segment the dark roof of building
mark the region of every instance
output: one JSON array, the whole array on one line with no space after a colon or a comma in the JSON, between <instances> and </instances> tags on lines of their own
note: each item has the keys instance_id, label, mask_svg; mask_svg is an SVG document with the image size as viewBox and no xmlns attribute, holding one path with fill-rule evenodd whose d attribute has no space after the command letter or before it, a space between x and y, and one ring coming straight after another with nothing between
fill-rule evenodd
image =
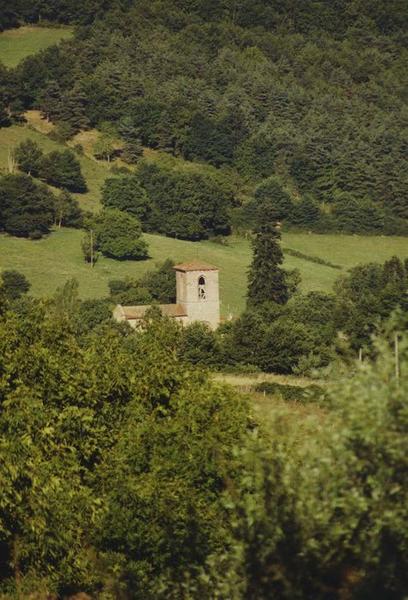
<instances>
[{"instance_id":1,"label":"dark roof of building","mask_svg":"<svg viewBox=\"0 0 408 600\"><path fill-rule=\"evenodd\" d=\"M147 311L150 307L150 305L141 305L139 306L121 306L122 313L126 320L133 320L142 319ZM161 312L164 316L173 317L182 317L187 316L185 309L181 304L166 304L164 305L158 305L158 308L160 308Z\"/></svg>"},{"instance_id":2,"label":"dark roof of building","mask_svg":"<svg viewBox=\"0 0 408 600\"><path fill-rule=\"evenodd\" d=\"M207 263L202 262L198 261L192 261L173 266L176 271L181 271L185 272L190 271L216 271L220 270L216 267Z\"/></svg>"}]
</instances>

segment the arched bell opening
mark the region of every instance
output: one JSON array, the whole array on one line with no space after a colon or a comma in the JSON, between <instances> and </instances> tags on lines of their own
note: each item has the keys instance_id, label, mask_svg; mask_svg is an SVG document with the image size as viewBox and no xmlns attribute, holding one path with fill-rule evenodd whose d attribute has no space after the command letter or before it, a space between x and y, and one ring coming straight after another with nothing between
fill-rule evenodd
<instances>
[{"instance_id":1,"label":"arched bell opening","mask_svg":"<svg viewBox=\"0 0 408 600\"><path fill-rule=\"evenodd\" d=\"M198 280L198 296L199 300L206 300L207 295L206 292L206 282L204 276L200 276Z\"/></svg>"}]
</instances>

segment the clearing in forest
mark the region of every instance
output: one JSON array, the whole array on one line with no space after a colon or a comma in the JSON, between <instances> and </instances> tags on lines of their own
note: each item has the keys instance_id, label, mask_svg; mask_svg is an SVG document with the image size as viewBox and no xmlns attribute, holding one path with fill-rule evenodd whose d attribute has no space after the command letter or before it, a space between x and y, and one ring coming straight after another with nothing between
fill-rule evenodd
<instances>
[{"instance_id":1,"label":"clearing in forest","mask_svg":"<svg viewBox=\"0 0 408 600\"><path fill-rule=\"evenodd\" d=\"M61 41L61 40L70 38L72 35L72 28L66 27L50 27L24 26L17 29L8 30L0 34L0 60L6 67L13 68L17 66L23 59Z\"/></svg>"}]
</instances>

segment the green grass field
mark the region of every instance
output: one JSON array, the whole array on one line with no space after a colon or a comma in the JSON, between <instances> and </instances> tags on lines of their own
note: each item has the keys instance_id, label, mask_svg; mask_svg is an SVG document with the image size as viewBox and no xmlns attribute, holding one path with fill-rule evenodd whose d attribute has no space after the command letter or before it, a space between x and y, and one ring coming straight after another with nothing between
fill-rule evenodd
<instances>
[{"instance_id":1,"label":"green grass field","mask_svg":"<svg viewBox=\"0 0 408 600\"><path fill-rule=\"evenodd\" d=\"M250 242L241 238L231 238L228 247L208 241L196 243L171 239L156 235L146 235L152 259L145 261L116 261L102 257L93 269L84 263L80 245L83 232L70 229L62 229L52 233L49 237L38 241L19 239L0 234L0 269L16 269L26 275L32 284L32 293L38 296L49 296L69 278L75 277L79 283L80 294L84 298L102 297L107 294L109 280L129 276L137 277L155 266L155 262L171 258L178 261L199 259L217 265L220 269L220 279L222 310L224 316L239 314L245 305L246 273L251 259ZM344 266L342 271L289 256L285 262L287 268L298 268L302 276L302 287L303 291L318 290L329 291L337 277L354 265L371 261L382 262L395 254L403 258L408 257L408 242L407 238L387 237L369 237L330 235L315 235L287 233L283 235L283 245L311 255L321 257Z\"/></svg>"},{"instance_id":2,"label":"green grass field","mask_svg":"<svg viewBox=\"0 0 408 600\"><path fill-rule=\"evenodd\" d=\"M6 31L0 34L0 60L6 67L13 68L17 66L23 59L63 40L72 36L72 28L64 28L25 26L20 28Z\"/></svg>"}]
</instances>

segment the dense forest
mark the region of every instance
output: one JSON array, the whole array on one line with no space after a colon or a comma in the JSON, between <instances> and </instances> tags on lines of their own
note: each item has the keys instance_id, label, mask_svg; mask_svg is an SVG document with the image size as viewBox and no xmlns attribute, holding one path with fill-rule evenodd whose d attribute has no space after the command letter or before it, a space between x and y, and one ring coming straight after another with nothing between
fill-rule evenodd
<instances>
[{"instance_id":1,"label":"dense forest","mask_svg":"<svg viewBox=\"0 0 408 600\"><path fill-rule=\"evenodd\" d=\"M0 68L1 122L17 119L24 109L36 107L56 123L65 139L81 129L95 127L103 130L108 124L123 141L130 162L139 160L141 145L217 167L226 180L238 180L237 201L245 206L233 209L232 225L248 224L247 205L271 177L289 197L289 208L282 216L291 226L326 231L406 233L408 212L406 157L407 119L405 82L407 10L402 0L362 2L358 0L253 2L244 0L204 1L153 1L81 2L16 2L12 9L0 6L0 20L6 28L20 23L52 21L77 25L75 38L24 60L13 72ZM182 216L175 232L163 213L164 224L155 222L153 227L160 232L199 240L203 232L228 231L232 223L204 226L202 218L191 212L182 199L176 211ZM231 212L227 201L220 210Z\"/></svg>"}]
</instances>

